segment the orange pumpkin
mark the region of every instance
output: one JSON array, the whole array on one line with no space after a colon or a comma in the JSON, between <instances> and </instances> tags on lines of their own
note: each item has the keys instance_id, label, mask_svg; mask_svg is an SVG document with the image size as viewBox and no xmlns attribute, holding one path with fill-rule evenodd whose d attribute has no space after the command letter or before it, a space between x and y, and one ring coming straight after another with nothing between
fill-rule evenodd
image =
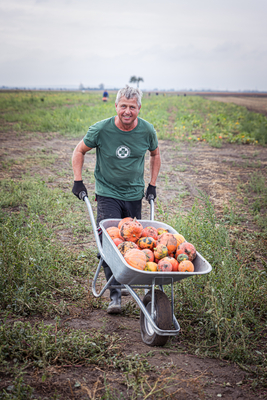
<instances>
[{"instance_id":1,"label":"orange pumpkin","mask_svg":"<svg viewBox=\"0 0 267 400\"><path fill-rule=\"evenodd\" d=\"M194 266L192 262L188 260L185 260L180 263L179 262L178 271L181 272L194 272Z\"/></svg>"},{"instance_id":2,"label":"orange pumpkin","mask_svg":"<svg viewBox=\"0 0 267 400\"><path fill-rule=\"evenodd\" d=\"M147 271L156 272L157 270L157 264L154 262L147 262L144 270Z\"/></svg>"},{"instance_id":3,"label":"orange pumpkin","mask_svg":"<svg viewBox=\"0 0 267 400\"><path fill-rule=\"evenodd\" d=\"M158 262L157 267L158 271L164 272L168 272L172 271L172 265L168 260L167 262L165 257L164 259L162 259Z\"/></svg>"},{"instance_id":4,"label":"orange pumpkin","mask_svg":"<svg viewBox=\"0 0 267 400\"><path fill-rule=\"evenodd\" d=\"M124 218L119 222L118 227L120 229L123 223L126 222L133 221L133 218L129 217L126 217Z\"/></svg>"},{"instance_id":5,"label":"orange pumpkin","mask_svg":"<svg viewBox=\"0 0 267 400\"><path fill-rule=\"evenodd\" d=\"M137 243L140 249L145 249L145 248L149 249L153 249L155 247L156 243L155 239L151 237L141 237L138 241Z\"/></svg>"},{"instance_id":6,"label":"orange pumpkin","mask_svg":"<svg viewBox=\"0 0 267 400\"><path fill-rule=\"evenodd\" d=\"M123 223L120 229L120 237L124 240L128 241L137 242L141 235L143 228L142 224L134 218L134 220L132 221L127 221Z\"/></svg>"},{"instance_id":7,"label":"orange pumpkin","mask_svg":"<svg viewBox=\"0 0 267 400\"><path fill-rule=\"evenodd\" d=\"M142 251L144 252L147 258L147 262L153 262L154 260L154 254L152 250L148 249L143 249Z\"/></svg>"},{"instance_id":8,"label":"orange pumpkin","mask_svg":"<svg viewBox=\"0 0 267 400\"><path fill-rule=\"evenodd\" d=\"M118 228L116 227L112 227L114 226L107 228L106 230L109 235L112 239L119 238L120 238L120 232Z\"/></svg>"},{"instance_id":9,"label":"orange pumpkin","mask_svg":"<svg viewBox=\"0 0 267 400\"><path fill-rule=\"evenodd\" d=\"M117 246L124 241L120 238L114 238L113 241L116 246Z\"/></svg>"},{"instance_id":10,"label":"orange pumpkin","mask_svg":"<svg viewBox=\"0 0 267 400\"><path fill-rule=\"evenodd\" d=\"M170 255L172 253L176 251L177 245L177 241L173 234L169 233L163 233L158 237L157 244L162 244L166 246L168 250L168 254Z\"/></svg>"},{"instance_id":11,"label":"orange pumpkin","mask_svg":"<svg viewBox=\"0 0 267 400\"><path fill-rule=\"evenodd\" d=\"M178 269L178 265L179 265L178 261L174 258L169 256L166 257L161 260L161 261L163 260L171 263L172 267L172 271L177 271Z\"/></svg>"},{"instance_id":12,"label":"orange pumpkin","mask_svg":"<svg viewBox=\"0 0 267 400\"><path fill-rule=\"evenodd\" d=\"M185 239L181 234L177 233L178 234L174 234L175 239L176 237L177 243L177 248L181 243L185 242Z\"/></svg>"},{"instance_id":13,"label":"orange pumpkin","mask_svg":"<svg viewBox=\"0 0 267 400\"><path fill-rule=\"evenodd\" d=\"M176 260L178 256L178 255L183 253L187 255L189 260L189 261L193 261L196 257L196 250L193 244L189 243L190 242L185 242L181 244L177 247L176 254Z\"/></svg>"},{"instance_id":14,"label":"orange pumpkin","mask_svg":"<svg viewBox=\"0 0 267 400\"><path fill-rule=\"evenodd\" d=\"M118 249L123 256L124 256L127 251L133 249L138 249L138 247L136 243L128 241L124 241L118 245Z\"/></svg>"},{"instance_id":15,"label":"orange pumpkin","mask_svg":"<svg viewBox=\"0 0 267 400\"><path fill-rule=\"evenodd\" d=\"M135 249L131 249L126 252L124 257L127 263L131 266L135 268L143 271L146 265L146 256L141 250Z\"/></svg>"},{"instance_id":16,"label":"orange pumpkin","mask_svg":"<svg viewBox=\"0 0 267 400\"><path fill-rule=\"evenodd\" d=\"M155 227L149 226L145 228L144 228L141 233L141 237L151 237L155 239L156 241L158 237L157 229Z\"/></svg>"},{"instance_id":17,"label":"orange pumpkin","mask_svg":"<svg viewBox=\"0 0 267 400\"><path fill-rule=\"evenodd\" d=\"M162 244L157 244L157 245L154 249L154 255L155 259L159 260L167 256L168 254L168 250L166 246Z\"/></svg>"}]
</instances>

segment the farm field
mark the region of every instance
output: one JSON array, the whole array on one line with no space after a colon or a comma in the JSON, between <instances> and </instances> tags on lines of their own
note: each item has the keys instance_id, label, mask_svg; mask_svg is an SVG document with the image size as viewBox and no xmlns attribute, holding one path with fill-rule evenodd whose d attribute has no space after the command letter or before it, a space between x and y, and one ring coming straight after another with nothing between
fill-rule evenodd
<instances>
[{"instance_id":1,"label":"farm field","mask_svg":"<svg viewBox=\"0 0 267 400\"><path fill-rule=\"evenodd\" d=\"M92 123L115 114L115 94L111 94L109 102L105 105L97 93L24 92L4 93L0 94L1 114L1 195L0 334L0 399L218 399L264 399L267 395L267 367L266 363L267 269L267 120L266 116L267 98L178 96L174 94L144 95L140 116L154 124L157 131L162 159L162 166L158 180L154 219L167 223L183 234L212 265L213 271L207 276L188 278L175 285L175 315L181 326L179 335L170 339L163 348L146 346L140 339L139 310L131 296L123 297L123 314L111 316L106 313L109 300L108 292L100 299L93 298L91 286L97 263L97 251L86 206L71 193L73 179L71 164L72 151ZM95 151L85 156L84 179L94 211L94 169ZM143 219L149 219L148 203L143 201ZM147 157L144 181L149 182L149 162Z\"/></svg>"}]
</instances>

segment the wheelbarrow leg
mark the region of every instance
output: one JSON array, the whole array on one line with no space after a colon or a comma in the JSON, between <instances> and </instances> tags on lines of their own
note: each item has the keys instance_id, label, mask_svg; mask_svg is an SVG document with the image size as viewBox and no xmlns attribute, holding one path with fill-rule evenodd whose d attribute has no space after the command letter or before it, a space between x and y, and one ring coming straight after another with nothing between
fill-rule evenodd
<instances>
[{"instance_id":1,"label":"wheelbarrow leg","mask_svg":"<svg viewBox=\"0 0 267 400\"><path fill-rule=\"evenodd\" d=\"M99 297L108 289L111 284L113 278L113 274L110 278L106 284L99 293L97 292L96 287L96 282L98 278L100 270L102 265L103 260L101 257L95 274L94 277L92 284L92 291L95 297Z\"/></svg>"}]
</instances>

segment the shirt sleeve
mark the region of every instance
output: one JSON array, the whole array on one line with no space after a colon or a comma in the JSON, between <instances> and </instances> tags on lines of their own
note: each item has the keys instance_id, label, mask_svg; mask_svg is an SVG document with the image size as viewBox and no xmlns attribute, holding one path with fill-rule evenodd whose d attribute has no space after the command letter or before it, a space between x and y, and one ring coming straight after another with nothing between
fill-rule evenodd
<instances>
[{"instance_id":1,"label":"shirt sleeve","mask_svg":"<svg viewBox=\"0 0 267 400\"><path fill-rule=\"evenodd\" d=\"M87 147L94 148L98 146L99 140L99 130L98 125L97 123L91 126L90 126L87 132L87 133L83 139L84 142Z\"/></svg>"},{"instance_id":2,"label":"shirt sleeve","mask_svg":"<svg viewBox=\"0 0 267 400\"><path fill-rule=\"evenodd\" d=\"M154 125L151 125L150 134L150 140L149 151L154 151L158 146L158 141L156 131L153 126Z\"/></svg>"}]
</instances>

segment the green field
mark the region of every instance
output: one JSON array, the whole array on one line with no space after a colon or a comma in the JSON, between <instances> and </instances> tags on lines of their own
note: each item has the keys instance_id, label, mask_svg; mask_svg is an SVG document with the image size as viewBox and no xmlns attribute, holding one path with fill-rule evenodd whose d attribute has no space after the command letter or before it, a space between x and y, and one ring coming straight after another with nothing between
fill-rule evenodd
<instances>
[{"instance_id":1,"label":"green field","mask_svg":"<svg viewBox=\"0 0 267 400\"><path fill-rule=\"evenodd\" d=\"M30 148L19 160L12 156L12 149L2 160L2 173L0 197L1 205L0 318L0 372L2 377L8 375L14 386L13 394L5 390L0 393L0 399L29 399L33 389L23 381L23 371L30 367L45 371L52 365L76 364L81 359L86 365L93 364L101 368L112 364L115 370L123 370L128 379L127 371L148 371L150 367L142 357L138 359L133 355L127 360L120 352L116 334L105 335L101 332L90 335L84 331L60 328L60 320L69 313L70 307L97 309L107 307L107 301L88 297L87 281L93 278L97 261L95 246L88 246L81 250L75 246L84 235L92 235L92 230L84 218L84 203L79 201L71 194L68 186L71 174L71 163L64 169L56 166L57 156L47 151L31 153ZM266 349L267 337L267 309L266 216L267 194L265 176L257 171L251 175L250 186L242 189L244 204L248 206L258 228L254 233L245 228L235 211L236 204L222 216L218 216L209 198L202 192L189 212L176 212L158 202L156 206L159 218L183 234L213 266L213 272L206 276L183 280L175 289L176 304L175 312L184 331L184 343L189 353L204 357L211 357L232 362L251 373L250 386L256 389L266 387L267 377ZM197 96L150 96L144 95L140 116L155 125L159 139L194 145L199 141L218 149L223 143L250 144L257 148L267 145L267 117L251 112L240 106L210 101ZM82 138L91 124L115 114L115 95L111 95L107 105L100 102L98 93L54 92L22 92L18 93L0 93L1 131L4 138L11 134L15 147L17 138L57 138L67 140ZM134 307L124 310L124 318L136 317L140 311ZM46 171L43 175L31 173L30 168L36 164L41 165ZM132 388L144 398L141 379L137 380ZM63 230L68 232L71 239L67 244L58 239ZM54 325L44 325L40 320L47 318L53 319ZM19 165L21 173L13 176L13 167ZM167 349L176 349L175 339L170 341ZM55 324L58 329L58 340L54 340ZM250 197L252 192L258 197L251 202ZM235 232L239 232L234 242L232 237ZM37 315L39 323L32 323ZM115 398L115 394L110 393L110 399Z\"/></svg>"},{"instance_id":2,"label":"green field","mask_svg":"<svg viewBox=\"0 0 267 400\"><path fill-rule=\"evenodd\" d=\"M207 142L215 146L220 146L222 141L242 143L254 143L267 144L267 124L266 119L263 115L250 112L245 108L231 104L219 103L207 100L197 96L153 96L149 97L145 95L140 116L154 124L160 139L198 140ZM115 95L110 95L110 100L105 106L100 102L98 93L83 94L74 92L65 93L35 92L20 93L0 93L1 120L3 124L11 123L16 132L58 132L65 136L78 136L83 135L90 125L113 114L114 108ZM4 128L9 130L9 124ZM170 115L173 115L170 123Z\"/></svg>"}]
</instances>

